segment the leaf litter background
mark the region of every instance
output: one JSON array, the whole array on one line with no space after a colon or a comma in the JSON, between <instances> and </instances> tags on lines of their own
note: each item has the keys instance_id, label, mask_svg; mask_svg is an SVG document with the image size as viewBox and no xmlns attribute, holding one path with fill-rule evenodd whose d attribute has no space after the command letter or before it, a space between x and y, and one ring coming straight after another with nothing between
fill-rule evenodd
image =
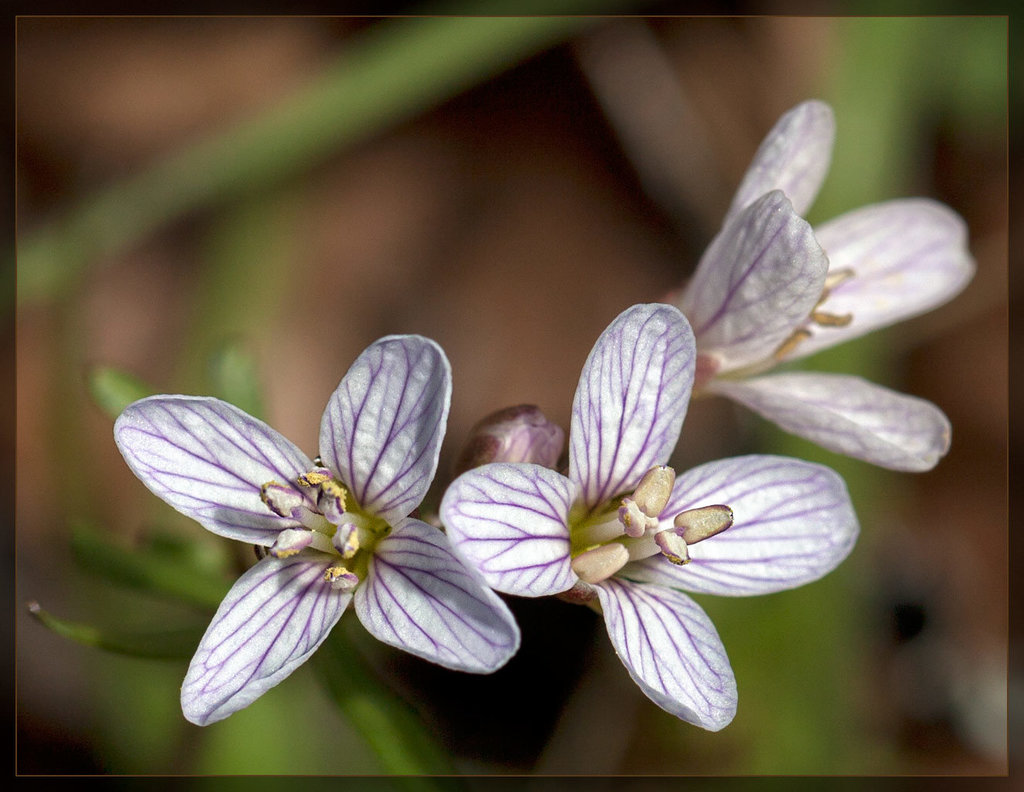
<instances>
[{"instance_id":1,"label":"leaf litter background","mask_svg":"<svg viewBox=\"0 0 1024 792\"><path fill-rule=\"evenodd\" d=\"M85 525L130 547L165 541L196 567L228 580L253 560L247 549L217 540L155 500L129 472L111 440L111 422L89 396L89 372L108 365L133 373L161 392L210 393L210 358L226 348L255 362L267 421L308 450L314 448L323 403L358 352L382 334L415 331L438 340L452 360L455 390L439 478L443 479L470 427L483 413L529 401L566 427L578 373L594 339L618 311L678 288L710 239L757 144L782 112L811 96L831 102L839 123L833 170L809 219L816 223L861 204L914 194L951 204L967 221L979 273L963 295L939 310L812 361L814 367L854 371L938 403L955 426L952 452L933 472L917 475L882 472L802 445L720 400L692 404L674 460L677 469L750 450L776 451L826 461L847 477L863 527L855 552L835 573L812 586L759 599L700 598L719 628L739 679L740 711L728 729L713 735L676 720L645 699L616 659L595 613L556 601L510 600L523 629L523 650L493 677L460 676L365 640L359 643L382 678L410 703L462 772L626 774L998 774L1006 771L1007 623L1007 447L1007 347L1007 287L1005 20L746 17L580 20L560 43L505 64L500 74L255 187L189 206L129 243L68 270L17 303L17 767L21 773L380 773L382 766L331 702L312 663L228 721L201 730L183 720L177 694L188 660L143 660L82 647L44 629L22 607L34 599L57 616L119 630L203 624L210 614L114 584L81 568L69 550L72 531ZM25 242L60 234L63 212L180 150L289 100L374 30L403 20L284 18L20 18L16 27L19 289L25 285ZM341 625L358 642L361 629L349 613Z\"/></svg>"}]
</instances>

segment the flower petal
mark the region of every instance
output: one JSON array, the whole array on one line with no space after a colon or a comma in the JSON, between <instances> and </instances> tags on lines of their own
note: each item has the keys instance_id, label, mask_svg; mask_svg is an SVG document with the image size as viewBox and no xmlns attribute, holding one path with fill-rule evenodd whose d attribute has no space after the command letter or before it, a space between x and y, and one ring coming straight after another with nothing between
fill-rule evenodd
<instances>
[{"instance_id":1,"label":"flower petal","mask_svg":"<svg viewBox=\"0 0 1024 792\"><path fill-rule=\"evenodd\" d=\"M809 439L825 448L890 469L916 472L930 470L950 448L951 426L945 415L932 402L893 391L855 376L832 374L797 372L767 376L741 381L717 380L709 385L710 390L738 401L789 432Z\"/></svg>"},{"instance_id":2,"label":"flower petal","mask_svg":"<svg viewBox=\"0 0 1024 792\"><path fill-rule=\"evenodd\" d=\"M360 507L394 524L420 504L434 476L449 409L451 393L450 364L439 345L421 336L388 336L370 345L357 359L330 398L321 422L320 445L322 460L348 486Z\"/></svg>"},{"instance_id":3,"label":"flower petal","mask_svg":"<svg viewBox=\"0 0 1024 792\"><path fill-rule=\"evenodd\" d=\"M666 462L676 444L688 404L695 371L695 342L687 320L673 307L665 305L636 305L620 314L599 337L584 366L574 400L570 433L569 478L580 486L584 503L591 508L616 494L632 489L651 467Z\"/></svg>"},{"instance_id":4,"label":"flower petal","mask_svg":"<svg viewBox=\"0 0 1024 792\"><path fill-rule=\"evenodd\" d=\"M555 471L533 464L494 463L476 468L460 476L448 487L441 504L440 514L448 536L456 552L481 574L491 588L514 595L532 597L551 595L569 590L577 579L570 566L570 535L566 523L577 490L570 480Z\"/></svg>"},{"instance_id":5,"label":"flower petal","mask_svg":"<svg viewBox=\"0 0 1024 792\"><path fill-rule=\"evenodd\" d=\"M831 271L852 270L854 276L834 286L820 310L837 315L851 314L854 320L844 327L810 328L814 335L796 347L790 358L802 357L901 320L923 313L951 299L963 289L974 275L975 265L967 247L967 229L962 219L945 205L928 199L903 199L872 205L847 213L816 228L815 235L829 257Z\"/></svg>"},{"instance_id":6,"label":"flower petal","mask_svg":"<svg viewBox=\"0 0 1024 792\"><path fill-rule=\"evenodd\" d=\"M355 611L366 629L381 641L448 668L476 673L490 673L503 666L517 650L520 642L519 630L507 606L474 574L469 571L453 553L444 534L440 530L418 520L407 518L377 544L366 579L355 593Z\"/></svg>"},{"instance_id":7,"label":"flower petal","mask_svg":"<svg viewBox=\"0 0 1024 792\"><path fill-rule=\"evenodd\" d=\"M712 622L700 606L685 594L666 588L636 584L613 578L596 585L608 633L615 651L644 693L663 709L684 720L712 731L719 730L733 720L737 705L736 683L726 652Z\"/></svg>"},{"instance_id":8,"label":"flower petal","mask_svg":"<svg viewBox=\"0 0 1024 792\"><path fill-rule=\"evenodd\" d=\"M270 545L282 529L298 526L298 521L277 516L261 499L261 486L274 480L284 486L294 486L295 479L312 468L312 461L278 432L234 406L216 399L186 396L152 396L129 405L114 423L114 438L129 467L149 489L179 511L192 518L215 534L251 543Z\"/></svg>"},{"instance_id":9,"label":"flower petal","mask_svg":"<svg viewBox=\"0 0 1024 792\"><path fill-rule=\"evenodd\" d=\"M809 225L796 213L783 193L775 191L758 199L727 224L706 250L692 279L683 292L679 306L691 323L701 352L711 354L718 358L721 370L730 370L761 361L772 354L808 316L822 295L828 262Z\"/></svg>"},{"instance_id":10,"label":"flower petal","mask_svg":"<svg viewBox=\"0 0 1024 792\"><path fill-rule=\"evenodd\" d=\"M351 599L351 594L333 590L323 576L330 563L326 556L301 554L287 559L265 558L249 569L234 585L219 607L191 662L181 690L181 702L185 717L193 723L204 725L220 720L243 708L288 676L314 652L337 622Z\"/></svg>"},{"instance_id":11,"label":"flower petal","mask_svg":"<svg viewBox=\"0 0 1024 792\"><path fill-rule=\"evenodd\" d=\"M715 504L729 505L734 515L733 525L723 532L689 546L690 563L676 566L660 555L627 566L619 575L638 581L680 588L693 592L733 596L771 593L791 588L819 579L837 566L851 552L860 529L843 479L825 466L779 456L753 455L706 463L678 477L665 513L667 521L682 511Z\"/></svg>"},{"instance_id":12,"label":"flower petal","mask_svg":"<svg viewBox=\"0 0 1024 792\"><path fill-rule=\"evenodd\" d=\"M804 215L812 204L829 168L835 133L834 114L830 107L821 101L812 100L801 103L782 116L760 145L736 193L726 218L726 222L767 192L780 189L788 196L797 214Z\"/></svg>"}]
</instances>

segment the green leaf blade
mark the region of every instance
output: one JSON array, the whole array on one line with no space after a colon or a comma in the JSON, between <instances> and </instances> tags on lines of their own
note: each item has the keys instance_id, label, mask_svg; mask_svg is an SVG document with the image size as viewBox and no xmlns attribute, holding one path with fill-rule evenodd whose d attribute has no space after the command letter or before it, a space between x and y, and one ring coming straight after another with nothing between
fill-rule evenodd
<instances>
[{"instance_id":1,"label":"green leaf blade","mask_svg":"<svg viewBox=\"0 0 1024 792\"><path fill-rule=\"evenodd\" d=\"M152 659L187 659L192 656L207 626L199 625L168 629L140 631L136 632L103 628L58 618L54 616L33 601L28 604L28 610L35 619L57 634L83 645L119 654Z\"/></svg>"}]
</instances>

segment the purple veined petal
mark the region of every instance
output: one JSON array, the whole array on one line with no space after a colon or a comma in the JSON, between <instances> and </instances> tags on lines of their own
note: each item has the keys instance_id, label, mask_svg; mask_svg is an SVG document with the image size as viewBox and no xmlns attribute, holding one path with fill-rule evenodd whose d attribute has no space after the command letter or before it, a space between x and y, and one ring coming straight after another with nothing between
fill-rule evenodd
<instances>
[{"instance_id":1,"label":"purple veined petal","mask_svg":"<svg viewBox=\"0 0 1024 792\"><path fill-rule=\"evenodd\" d=\"M311 460L281 434L231 404L212 398L185 396L152 396L129 405L116 420L114 428L115 441L130 468L149 489L180 512L192 518L215 534L251 543L270 546L281 529L298 526L299 522L277 516L261 499L261 486L272 481L288 486L314 466Z\"/></svg>"},{"instance_id":2,"label":"purple veined petal","mask_svg":"<svg viewBox=\"0 0 1024 792\"><path fill-rule=\"evenodd\" d=\"M739 402L791 433L807 438L827 449L894 470L913 472L931 470L948 450L951 442L951 425L940 409L926 400L896 392L852 375L796 372L759 377L742 381L714 380L708 389Z\"/></svg>"},{"instance_id":3,"label":"purple veined petal","mask_svg":"<svg viewBox=\"0 0 1024 792\"><path fill-rule=\"evenodd\" d=\"M941 203L927 199L902 199L873 205L849 212L815 228L815 235L829 257L831 273L850 269L854 276L836 285L819 310L838 315L852 314L852 321L844 327L810 327L814 335L797 345L789 358L803 357L835 344L863 335L873 330L931 310L956 296L973 277L976 265L967 247L967 228L960 216Z\"/></svg>"},{"instance_id":4,"label":"purple veined petal","mask_svg":"<svg viewBox=\"0 0 1024 792\"><path fill-rule=\"evenodd\" d=\"M204 725L220 720L245 707L287 677L317 649L340 618L353 595L333 589L323 576L330 563L329 556L301 554L287 559L264 558L238 579L219 607L191 662L181 690L181 702L184 715L191 722Z\"/></svg>"},{"instance_id":5,"label":"purple veined petal","mask_svg":"<svg viewBox=\"0 0 1024 792\"><path fill-rule=\"evenodd\" d=\"M475 673L490 673L504 665L519 648L520 634L516 622L505 604L478 576L467 569L452 551L445 536L440 530L418 520L406 518L376 545L366 578L355 592L355 611L367 630L381 641L448 668Z\"/></svg>"},{"instance_id":6,"label":"purple veined petal","mask_svg":"<svg viewBox=\"0 0 1024 792\"><path fill-rule=\"evenodd\" d=\"M782 116L760 145L735 195L726 218L726 222L763 195L774 190L781 190L788 196L797 214L804 215L812 204L828 171L835 134L835 124L833 110L822 101L812 100L801 103Z\"/></svg>"},{"instance_id":7,"label":"purple veined petal","mask_svg":"<svg viewBox=\"0 0 1024 792\"><path fill-rule=\"evenodd\" d=\"M731 722L736 712L737 696L736 682L724 647L712 622L700 606L685 594L666 588L637 584L611 577L596 586L608 633L615 651L644 693L663 709L684 720L712 731L720 730Z\"/></svg>"},{"instance_id":8,"label":"purple veined petal","mask_svg":"<svg viewBox=\"0 0 1024 792\"><path fill-rule=\"evenodd\" d=\"M694 337L686 318L672 305L635 305L618 316L599 337L584 366L574 398L569 447L569 478L580 486L583 503L591 509L616 494L633 489L643 475L654 465L664 464L675 447L687 409L694 378L696 354Z\"/></svg>"},{"instance_id":9,"label":"purple veined petal","mask_svg":"<svg viewBox=\"0 0 1024 792\"><path fill-rule=\"evenodd\" d=\"M730 221L708 247L680 300L679 306L691 323L700 352L715 354L724 372L755 363L770 356L808 316L821 296L829 263L809 225L796 213L783 193L776 191L759 198Z\"/></svg>"},{"instance_id":10,"label":"purple veined petal","mask_svg":"<svg viewBox=\"0 0 1024 792\"><path fill-rule=\"evenodd\" d=\"M692 592L734 596L767 594L803 585L827 574L850 554L860 528L843 479L825 466L779 456L753 455L706 463L678 477L664 515L667 522L681 511L716 504L728 505L734 513L734 524L723 532L688 547L691 562L676 566L660 555L628 565L619 575L636 581L683 589Z\"/></svg>"},{"instance_id":11,"label":"purple veined petal","mask_svg":"<svg viewBox=\"0 0 1024 792\"><path fill-rule=\"evenodd\" d=\"M434 342L418 335L384 337L370 345L357 359L330 398L320 426L320 450L323 461L349 487L359 506L393 524L420 504L434 476L447 419L451 394L451 369L443 350Z\"/></svg>"},{"instance_id":12,"label":"purple veined petal","mask_svg":"<svg viewBox=\"0 0 1024 792\"><path fill-rule=\"evenodd\" d=\"M458 477L448 488L442 500L440 514L455 552L480 574L489 586L499 591L519 596L534 597L556 594L570 589L577 579L570 566L570 534L567 525L568 514L576 495L576 488L570 480L553 470L534 464L493 463L476 468Z\"/></svg>"}]
</instances>

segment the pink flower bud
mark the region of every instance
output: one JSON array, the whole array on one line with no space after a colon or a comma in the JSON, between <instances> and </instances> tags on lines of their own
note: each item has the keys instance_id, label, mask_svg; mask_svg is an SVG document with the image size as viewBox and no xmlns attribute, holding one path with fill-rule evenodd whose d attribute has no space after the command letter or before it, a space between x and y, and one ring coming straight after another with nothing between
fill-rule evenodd
<instances>
[{"instance_id":1,"label":"pink flower bud","mask_svg":"<svg viewBox=\"0 0 1024 792\"><path fill-rule=\"evenodd\" d=\"M535 405L519 405L502 409L487 416L474 426L455 466L455 475L487 463L498 462L518 463L529 462L552 468L556 466L563 449L565 435L561 427L549 421Z\"/></svg>"}]
</instances>

